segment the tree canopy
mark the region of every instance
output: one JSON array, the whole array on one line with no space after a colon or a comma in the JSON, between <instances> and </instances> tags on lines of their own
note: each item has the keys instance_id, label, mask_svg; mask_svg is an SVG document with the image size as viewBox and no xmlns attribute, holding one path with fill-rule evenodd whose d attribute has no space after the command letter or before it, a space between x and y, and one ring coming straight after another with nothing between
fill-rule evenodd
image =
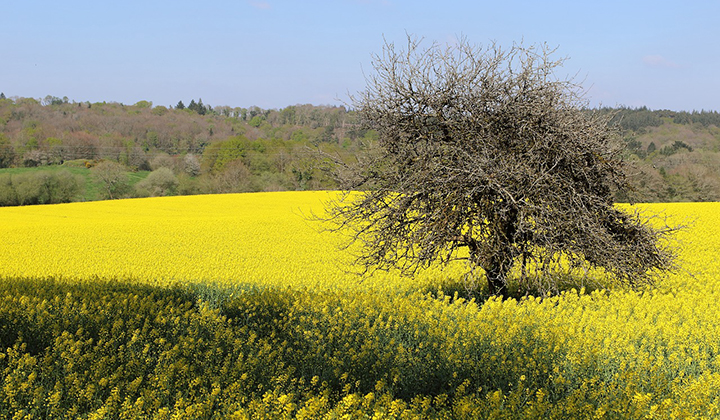
<instances>
[{"instance_id":1,"label":"tree canopy","mask_svg":"<svg viewBox=\"0 0 720 420\"><path fill-rule=\"evenodd\" d=\"M551 58L554 52L545 46L477 47L464 40L449 46L434 44L424 50L417 39L409 38L407 50L397 50L393 44L386 44L382 54L373 57L374 73L367 78L367 89L351 98L363 128L376 130L379 135L376 149L353 165L340 163L337 173L344 190L356 190L328 208L337 229L351 229L353 241L363 245L358 261L366 270L398 268L408 275L439 260L444 263L460 258L485 271L490 294L507 295L507 277L518 267L522 278L531 267L542 272L572 267L600 267L631 285L648 282L652 272L670 269L674 256L661 239L673 229L655 229L636 212L627 212L613 205L614 192L629 190L616 129L609 124L610 114L585 110L581 86L555 75L564 61Z\"/></svg>"}]
</instances>

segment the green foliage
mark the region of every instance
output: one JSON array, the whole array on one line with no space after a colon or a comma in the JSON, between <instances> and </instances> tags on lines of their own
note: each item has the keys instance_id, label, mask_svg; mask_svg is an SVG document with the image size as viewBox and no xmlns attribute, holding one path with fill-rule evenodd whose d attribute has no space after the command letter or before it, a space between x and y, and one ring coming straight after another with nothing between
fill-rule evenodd
<instances>
[{"instance_id":1,"label":"green foliage","mask_svg":"<svg viewBox=\"0 0 720 420\"><path fill-rule=\"evenodd\" d=\"M626 149L627 151L636 155L642 158L646 156L645 151L641 142L639 142L636 138L631 136L632 137L626 137L625 142L626 140Z\"/></svg>"},{"instance_id":2,"label":"green foliage","mask_svg":"<svg viewBox=\"0 0 720 420\"><path fill-rule=\"evenodd\" d=\"M218 172L222 171L228 163L242 158L246 156L247 151L250 147L250 140L243 136L236 136L223 141L214 143L205 149L202 158L202 168L207 171Z\"/></svg>"},{"instance_id":3,"label":"green foliage","mask_svg":"<svg viewBox=\"0 0 720 420\"><path fill-rule=\"evenodd\" d=\"M187 107L188 110L193 111L201 115L205 115L209 111L212 109L209 107L207 107L203 104L202 99L199 99L197 103L196 103L193 98L190 103ZM181 109L183 108L178 108Z\"/></svg>"},{"instance_id":4,"label":"green foliage","mask_svg":"<svg viewBox=\"0 0 720 420\"><path fill-rule=\"evenodd\" d=\"M706 127L713 126L720 127L720 114L716 111L706 111L694 111L690 113L686 112L671 112L669 113L672 117L674 123L679 124L698 124Z\"/></svg>"},{"instance_id":5,"label":"green foliage","mask_svg":"<svg viewBox=\"0 0 720 420\"><path fill-rule=\"evenodd\" d=\"M152 114L158 116L163 116L167 114L168 110L169 109L163 106L157 106L153 108L152 109Z\"/></svg>"},{"instance_id":6,"label":"green foliage","mask_svg":"<svg viewBox=\"0 0 720 420\"><path fill-rule=\"evenodd\" d=\"M176 107L152 106L151 101L141 101L131 106L111 102L77 103L50 95L40 101L30 98L0 99L0 168L16 168L23 165L48 169L79 159L90 161L111 160L121 163L131 169L149 169L148 162L162 152L176 157L192 154L202 158L202 164L189 172L193 178L191 191L202 193L216 191L215 178L232 159L240 159L250 173L248 182L241 188L256 191L283 189L337 189L337 184L322 172L322 151L346 162L354 161L378 140L376 132L360 129L355 111L336 106L293 105L279 110L250 107L209 106L198 100L191 100L191 110L180 100ZM627 137L640 143L628 142L627 157L637 163L651 179L638 180L639 196L648 201L668 200L669 196L657 193L673 187L678 193L672 197L683 200L720 200L720 194L699 193L694 187L686 188L679 184L699 185L684 168L663 161L677 153L661 154L660 149L671 153L674 140L682 141L694 149L689 158L700 160L699 152L709 151L720 154L720 114L713 111L680 112L625 107L603 111L616 113L616 121L625 129ZM239 158L235 149L222 157L217 169L211 153L228 146L218 144L243 135L251 144ZM108 197L95 180L87 177L85 201ZM697 163L710 170L703 176L710 184L720 181L720 175L706 159ZM658 132L669 127L686 129L690 132L670 138ZM659 172L653 165L658 168L665 166L672 177L660 182ZM646 150L651 142L655 144L656 154ZM178 166L173 168L177 176L184 170Z\"/></svg>"},{"instance_id":7,"label":"green foliage","mask_svg":"<svg viewBox=\"0 0 720 420\"><path fill-rule=\"evenodd\" d=\"M263 118L260 116L255 116L250 120L248 124L253 127L260 127L263 121Z\"/></svg>"},{"instance_id":8,"label":"green foliage","mask_svg":"<svg viewBox=\"0 0 720 420\"><path fill-rule=\"evenodd\" d=\"M690 152L692 152L693 148L682 141L675 141L672 145L666 146L659 150L661 154L668 156L678 152L681 149L685 149Z\"/></svg>"},{"instance_id":9,"label":"green foliage","mask_svg":"<svg viewBox=\"0 0 720 420\"><path fill-rule=\"evenodd\" d=\"M145 147L148 148L158 148L160 145L158 135L158 133L154 131L148 131L146 135L146 140Z\"/></svg>"},{"instance_id":10,"label":"green foliage","mask_svg":"<svg viewBox=\"0 0 720 420\"><path fill-rule=\"evenodd\" d=\"M653 153L657 150L657 147L654 142L650 142L648 146L647 147L647 155L649 155Z\"/></svg>"},{"instance_id":11,"label":"green foliage","mask_svg":"<svg viewBox=\"0 0 720 420\"><path fill-rule=\"evenodd\" d=\"M624 130L631 130L635 131L642 130L648 127L656 127L662 125L662 120L658 114L650 110L646 107L636 108L637 109L622 107L617 112L615 118L615 122L619 124Z\"/></svg>"},{"instance_id":12,"label":"green foliage","mask_svg":"<svg viewBox=\"0 0 720 420\"><path fill-rule=\"evenodd\" d=\"M47 203L64 203L72 201L81 191L83 187L83 181L81 177L75 176L67 170L62 170L53 173L49 171L43 178L45 184L44 188L47 195Z\"/></svg>"},{"instance_id":13,"label":"green foliage","mask_svg":"<svg viewBox=\"0 0 720 420\"><path fill-rule=\"evenodd\" d=\"M0 132L0 168L5 168L10 167L15 159L15 152L7 136Z\"/></svg>"},{"instance_id":14,"label":"green foliage","mask_svg":"<svg viewBox=\"0 0 720 420\"><path fill-rule=\"evenodd\" d=\"M161 196L174 195L179 183L177 177L173 174L172 170L166 167L161 167L150 173L146 178L145 178L137 183L135 187L140 197L147 196Z\"/></svg>"},{"instance_id":15,"label":"green foliage","mask_svg":"<svg viewBox=\"0 0 720 420\"><path fill-rule=\"evenodd\" d=\"M134 104L134 106L137 108L143 109L146 108L152 108L152 102L144 100L142 100Z\"/></svg>"},{"instance_id":16,"label":"green foliage","mask_svg":"<svg viewBox=\"0 0 720 420\"><path fill-rule=\"evenodd\" d=\"M43 176L37 176L33 173L25 173L13 176L13 184L16 194L18 206L19 205L44 204L46 198L43 192Z\"/></svg>"},{"instance_id":17,"label":"green foliage","mask_svg":"<svg viewBox=\"0 0 720 420\"><path fill-rule=\"evenodd\" d=\"M83 191L84 181L80 176L74 175L69 170L50 171L44 170L42 171L29 171L13 174L8 172L0 174L0 206L66 203L72 201Z\"/></svg>"},{"instance_id":18,"label":"green foliage","mask_svg":"<svg viewBox=\"0 0 720 420\"><path fill-rule=\"evenodd\" d=\"M130 183L127 175L127 171L125 167L118 163L110 161L104 161L99 163L92 168L92 176L99 185L102 191L102 197L108 199L115 199L124 197L130 191Z\"/></svg>"},{"instance_id":19,"label":"green foliage","mask_svg":"<svg viewBox=\"0 0 720 420\"><path fill-rule=\"evenodd\" d=\"M7 172L3 173L0 173L0 206L7 206L18 205L18 201L16 192L12 180L12 175Z\"/></svg>"},{"instance_id":20,"label":"green foliage","mask_svg":"<svg viewBox=\"0 0 720 420\"><path fill-rule=\"evenodd\" d=\"M68 102L68 98L66 97L60 98L55 96L49 95L48 95L43 99L42 104L45 105L60 105L67 104Z\"/></svg>"}]
</instances>

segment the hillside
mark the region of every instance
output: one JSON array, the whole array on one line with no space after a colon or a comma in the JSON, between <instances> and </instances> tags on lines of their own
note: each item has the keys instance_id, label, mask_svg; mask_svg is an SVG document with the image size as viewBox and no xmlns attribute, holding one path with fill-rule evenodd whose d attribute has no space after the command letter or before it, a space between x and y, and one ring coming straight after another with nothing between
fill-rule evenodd
<instances>
[{"instance_id":1,"label":"hillside","mask_svg":"<svg viewBox=\"0 0 720 420\"><path fill-rule=\"evenodd\" d=\"M151 171L168 168L162 175L163 187L156 186L153 179L137 188L129 186L122 191L122 196L135 196L319 189L330 189L336 186L323 169L326 165L323 156L330 154L343 159L353 159L374 141L375 132L357 129L354 113L340 106L295 105L280 109L247 108L204 105L201 99L186 106L180 101L175 107L155 106L150 102L142 101L135 104L72 102L67 99L49 96L41 100L29 98L0 98L0 176L0 190L17 188L5 168L33 167L39 170L61 166L73 166L72 173L86 178L84 183L101 192L80 191L71 200L109 198L89 175L93 166L102 161L119 162L127 173L137 173L132 185ZM681 112L624 108L616 109L602 108L596 112L613 112L622 129L627 161L632 163L631 172L636 188L632 196L618 199L649 202L668 201L720 201L720 115L716 112Z\"/></svg>"},{"instance_id":2,"label":"hillside","mask_svg":"<svg viewBox=\"0 0 720 420\"><path fill-rule=\"evenodd\" d=\"M632 163L632 176L637 189L636 201L653 202L690 201L720 201L720 116L718 112L676 112L664 110L651 111L644 108L636 109L621 108L612 112L617 112L616 119L622 128L627 160Z\"/></svg>"}]
</instances>

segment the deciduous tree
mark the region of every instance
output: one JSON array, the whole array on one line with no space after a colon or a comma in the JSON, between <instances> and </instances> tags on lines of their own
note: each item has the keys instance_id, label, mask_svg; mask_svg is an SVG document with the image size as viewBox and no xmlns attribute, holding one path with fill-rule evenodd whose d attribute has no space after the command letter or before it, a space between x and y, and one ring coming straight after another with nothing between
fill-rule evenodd
<instances>
[{"instance_id":1,"label":"deciduous tree","mask_svg":"<svg viewBox=\"0 0 720 420\"><path fill-rule=\"evenodd\" d=\"M104 161L99 163L90 170L94 178L100 183L104 198L114 199L122 197L123 195L127 193L130 187L126 169L123 165L112 161Z\"/></svg>"},{"instance_id":2,"label":"deciduous tree","mask_svg":"<svg viewBox=\"0 0 720 420\"><path fill-rule=\"evenodd\" d=\"M652 281L652 273L673 267L673 255L663 239L673 228L656 229L637 212L613 206L614 192L629 190L616 131L608 122L610 117L586 110L581 86L556 74L562 63L547 46L476 47L463 40L453 45L434 44L424 49L419 40L409 37L407 50L397 50L393 44L386 44L382 54L373 57L374 73L367 77L367 88L351 98L362 128L376 130L379 135L376 150L354 164L338 163L338 177L348 194L328 207L329 218L336 223L334 229L350 229L353 240L363 246L358 261L366 270L398 268L408 275L439 260L444 263L460 258L485 272L490 294L508 296L507 281L514 269L521 280L530 266L543 271L580 267L603 268L618 279L636 285Z\"/></svg>"},{"instance_id":3,"label":"deciduous tree","mask_svg":"<svg viewBox=\"0 0 720 420\"><path fill-rule=\"evenodd\" d=\"M141 193L141 196L164 196L173 194L178 185L178 181L172 170L167 167L160 167L152 172L143 180L136 185L136 189Z\"/></svg>"}]
</instances>

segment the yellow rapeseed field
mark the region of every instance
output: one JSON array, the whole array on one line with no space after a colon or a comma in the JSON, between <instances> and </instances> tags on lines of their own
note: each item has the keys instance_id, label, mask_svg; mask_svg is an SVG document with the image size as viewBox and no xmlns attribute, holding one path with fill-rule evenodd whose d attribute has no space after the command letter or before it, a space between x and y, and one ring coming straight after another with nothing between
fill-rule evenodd
<instances>
[{"instance_id":1,"label":"yellow rapeseed field","mask_svg":"<svg viewBox=\"0 0 720 420\"><path fill-rule=\"evenodd\" d=\"M586 293L572 290L555 297L500 301L493 298L479 305L427 293L429 285L461 274L463 267L428 271L412 281L383 273L362 282L344 271L350 258L336 248L341 239L306 219L307 214L322 211L322 202L333 196L326 192L291 192L140 199L0 209L0 278L62 278L71 283L134 281L160 285L181 284L249 285L290 287L289 295L258 294L226 304L227 317L244 320L237 326L247 337L238 339L223 316L206 308L195 318L215 332L173 347L158 332L139 348L149 360L181 360L181 366L170 365L147 374L164 384L187 379L186 403L149 397L171 395L161 389L135 393L130 376L123 395L110 402L111 388L98 400L97 410L138 410L137 415L163 409L158 418L191 418L190 411L204 409L211 398L238 418L317 418L321 417L392 418L719 418L720 414L720 203L682 203L643 205L648 211L667 214L676 222L692 222L691 227L678 235L682 269L661 280L655 288L638 291L614 288ZM34 389L28 373L42 362L20 355L24 346L20 343L0 355L0 367L8 366L0 408L31 404L13 389ZM93 316L85 305L73 305L67 297L4 297L12 313L37 312L38 321L61 308L82 321ZM244 348L231 357L213 347L207 349L207 369L218 367L217 377L187 377L192 349L221 338L227 351ZM166 315L150 315L155 325L139 319L122 350L143 338L140 332L168 324ZM66 342L89 353L96 339L79 340L87 331L57 337L55 347ZM52 386L37 390L37 407L49 407L55 399ZM274 389L245 385L252 377L273 379ZM135 298L108 298L106 305L127 307ZM275 371L237 370L272 366L268 360L283 360ZM427 395L403 395L413 389L429 390ZM340 396L322 391L336 386L343 390ZM42 372L56 370L59 362L48 363ZM256 331L253 321L271 319ZM146 310L152 314L164 308L163 304ZM73 387L85 386L77 376ZM261 347L247 347L268 339ZM62 358L73 352L60 349ZM251 396L238 402L237 395Z\"/></svg>"},{"instance_id":2,"label":"yellow rapeseed field","mask_svg":"<svg viewBox=\"0 0 720 420\"><path fill-rule=\"evenodd\" d=\"M51 277L73 280L101 279L136 280L158 284L189 282L231 284L240 282L262 285L312 287L353 287L359 283L358 277L347 273L348 253L338 252L339 237L322 232L323 224L310 221L314 213L322 212L323 202L333 197L326 192L292 192L195 196L137 199L11 208L0 208L0 233L4 250L0 256L0 276ZM386 276L381 283L392 280Z\"/></svg>"}]
</instances>

